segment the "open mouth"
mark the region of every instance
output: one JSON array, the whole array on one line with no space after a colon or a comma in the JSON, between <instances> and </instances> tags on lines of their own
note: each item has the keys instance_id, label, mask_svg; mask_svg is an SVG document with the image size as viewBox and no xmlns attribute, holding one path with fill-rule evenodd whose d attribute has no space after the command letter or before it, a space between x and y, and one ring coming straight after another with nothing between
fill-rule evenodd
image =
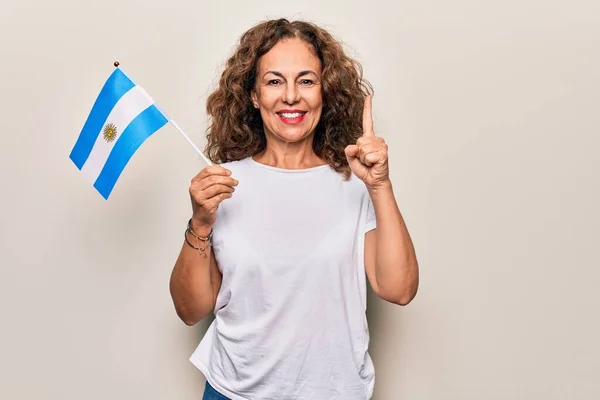
<instances>
[{"instance_id":1,"label":"open mouth","mask_svg":"<svg viewBox=\"0 0 600 400\"><path fill-rule=\"evenodd\" d=\"M294 112L278 112L277 114L282 121L289 124L295 124L301 122L304 118L306 114L306 112L302 111L296 111Z\"/></svg>"}]
</instances>

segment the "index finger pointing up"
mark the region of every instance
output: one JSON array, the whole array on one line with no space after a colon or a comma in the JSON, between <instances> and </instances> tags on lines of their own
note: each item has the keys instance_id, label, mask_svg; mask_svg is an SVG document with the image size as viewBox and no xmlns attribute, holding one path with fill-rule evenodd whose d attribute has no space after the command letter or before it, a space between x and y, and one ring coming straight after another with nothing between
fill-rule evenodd
<instances>
[{"instance_id":1,"label":"index finger pointing up","mask_svg":"<svg viewBox=\"0 0 600 400\"><path fill-rule=\"evenodd\" d=\"M363 113L363 137L374 136L373 128L372 109L372 99L370 95L365 98Z\"/></svg>"}]
</instances>

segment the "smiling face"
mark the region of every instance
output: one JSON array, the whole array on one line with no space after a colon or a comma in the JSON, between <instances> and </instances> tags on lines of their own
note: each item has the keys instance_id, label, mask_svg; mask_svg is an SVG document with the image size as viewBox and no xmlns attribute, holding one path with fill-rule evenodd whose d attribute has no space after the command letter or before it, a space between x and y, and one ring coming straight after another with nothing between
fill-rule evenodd
<instances>
[{"instance_id":1,"label":"smiling face","mask_svg":"<svg viewBox=\"0 0 600 400\"><path fill-rule=\"evenodd\" d=\"M254 105L259 108L267 140L273 140L292 143L311 140L321 115L322 109L321 65L320 61L308 44L297 38L281 40L268 52L259 59L257 69L256 85L251 94Z\"/></svg>"}]
</instances>

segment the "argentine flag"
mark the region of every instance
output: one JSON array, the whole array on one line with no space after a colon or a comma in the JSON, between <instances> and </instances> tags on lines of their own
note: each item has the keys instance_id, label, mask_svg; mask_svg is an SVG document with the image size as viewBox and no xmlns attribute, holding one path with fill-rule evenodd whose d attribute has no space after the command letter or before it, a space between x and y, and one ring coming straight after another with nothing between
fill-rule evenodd
<instances>
[{"instance_id":1,"label":"argentine flag","mask_svg":"<svg viewBox=\"0 0 600 400\"><path fill-rule=\"evenodd\" d=\"M79 136L70 154L70 158L77 167L103 197L107 199L126 165L135 152L146 139L170 121L157 107L154 101L144 89L133 82L120 68L116 68L105 83L98 96Z\"/></svg>"}]
</instances>

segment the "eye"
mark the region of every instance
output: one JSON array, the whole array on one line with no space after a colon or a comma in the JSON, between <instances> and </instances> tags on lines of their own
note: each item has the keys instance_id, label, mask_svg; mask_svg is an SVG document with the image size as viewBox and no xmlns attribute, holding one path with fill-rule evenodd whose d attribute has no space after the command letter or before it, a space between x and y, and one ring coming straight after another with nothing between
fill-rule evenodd
<instances>
[{"instance_id":1,"label":"eye","mask_svg":"<svg viewBox=\"0 0 600 400\"><path fill-rule=\"evenodd\" d=\"M277 85L281 83L281 80L279 79L272 79L267 82L268 85Z\"/></svg>"},{"instance_id":2,"label":"eye","mask_svg":"<svg viewBox=\"0 0 600 400\"><path fill-rule=\"evenodd\" d=\"M302 79L301 81L300 79L300 84L303 85L313 85L314 83L315 82L309 79Z\"/></svg>"}]
</instances>

